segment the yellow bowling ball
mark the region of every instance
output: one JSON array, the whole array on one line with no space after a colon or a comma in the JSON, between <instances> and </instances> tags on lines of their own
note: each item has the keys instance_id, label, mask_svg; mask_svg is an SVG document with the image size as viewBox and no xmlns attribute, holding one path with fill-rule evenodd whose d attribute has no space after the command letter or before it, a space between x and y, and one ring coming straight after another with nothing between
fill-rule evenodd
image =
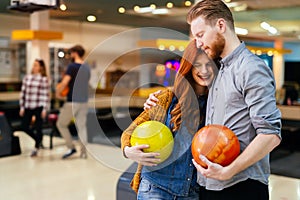
<instances>
[{"instance_id":1,"label":"yellow bowling ball","mask_svg":"<svg viewBox=\"0 0 300 200\"><path fill-rule=\"evenodd\" d=\"M130 140L131 146L135 146L145 144L149 145L149 148L144 149L143 151L147 153L148 152L156 152L160 153L160 162L164 161L169 157L172 152L174 144L173 136L172 133L168 127L162 123L157 121L147 121L137 126L133 132Z\"/></svg>"}]
</instances>

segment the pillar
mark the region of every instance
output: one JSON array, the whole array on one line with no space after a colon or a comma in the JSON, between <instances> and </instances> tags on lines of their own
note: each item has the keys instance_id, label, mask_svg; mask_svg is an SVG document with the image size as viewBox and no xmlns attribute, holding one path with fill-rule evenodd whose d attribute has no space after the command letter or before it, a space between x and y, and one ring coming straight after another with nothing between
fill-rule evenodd
<instances>
[{"instance_id":1,"label":"pillar","mask_svg":"<svg viewBox=\"0 0 300 200\"><path fill-rule=\"evenodd\" d=\"M50 73L49 66L50 62L48 40L44 40L34 39L35 40L28 41L27 44L27 73L31 73L32 65L34 61L36 58L43 59L45 63L46 67L47 74L50 78ZM30 16L30 29L33 30L49 30L49 12L50 11L46 10L45 11L41 11L33 12Z\"/></svg>"},{"instance_id":2,"label":"pillar","mask_svg":"<svg viewBox=\"0 0 300 200\"><path fill-rule=\"evenodd\" d=\"M282 53L275 53L273 57L273 71L276 84L276 89L280 89L283 86L284 82L284 58ZM283 49L283 41L281 40L275 40L274 44L274 48L277 49Z\"/></svg>"}]
</instances>

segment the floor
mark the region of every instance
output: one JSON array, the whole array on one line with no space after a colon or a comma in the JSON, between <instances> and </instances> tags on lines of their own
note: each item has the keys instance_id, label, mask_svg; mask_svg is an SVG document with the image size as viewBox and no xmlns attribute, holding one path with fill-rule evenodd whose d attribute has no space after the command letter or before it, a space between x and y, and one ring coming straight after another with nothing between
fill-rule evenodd
<instances>
[{"instance_id":1,"label":"floor","mask_svg":"<svg viewBox=\"0 0 300 200\"><path fill-rule=\"evenodd\" d=\"M89 154L87 159L83 159L79 158L79 153L66 160L62 160L61 157L65 152L66 148L61 138L54 138L54 150L44 149L40 151L38 157L34 158L29 157L33 143L27 135L22 132L16 132L20 139L22 154L17 156L13 156L0 158L0 199L11 200L70 200L112 200L116 199L116 185L119 177L122 173L132 162L123 158L119 148L105 145L88 145ZM300 200L300 180L275 175L271 175L270 180L270 200ZM43 142L46 147L49 143L49 139L46 135Z\"/></svg>"}]
</instances>

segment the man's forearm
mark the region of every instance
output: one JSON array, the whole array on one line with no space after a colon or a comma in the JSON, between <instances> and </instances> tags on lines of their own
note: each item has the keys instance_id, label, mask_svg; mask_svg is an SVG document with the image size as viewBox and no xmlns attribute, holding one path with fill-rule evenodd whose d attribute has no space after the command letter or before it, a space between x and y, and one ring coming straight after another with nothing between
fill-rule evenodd
<instances>
[{"instance_id":1,"label":"man's forearm","mask_svg":"<svg viewBox=\"0 0 300 200\"><path fill-rule=\"evenodd\" d=\"M277 146L278 146L280 142L280 138L276 135L272 135L260 134L255 137L255 138L247 147L237 158L237 159L232 162L228 167L228 174L229 172L231 177L249 167L263 158L269 153Z\"/></svg>"}]
</instances>

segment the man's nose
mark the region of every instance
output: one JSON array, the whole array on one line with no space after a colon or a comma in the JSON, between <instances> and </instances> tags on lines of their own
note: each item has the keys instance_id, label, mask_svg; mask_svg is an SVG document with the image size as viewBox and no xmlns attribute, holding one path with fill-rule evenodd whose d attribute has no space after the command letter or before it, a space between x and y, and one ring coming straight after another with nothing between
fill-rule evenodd
<instances>
[{"instance_id":1,"label":"man's nose","mask_svg":"<svg viewBox=\"0 0 300 200\"><path fill-rule=\"evenodd\" d=\"M197 48L201 48L203 45L202 41L199 39L197 39L196 42Z\"/></svg>"}]
</instances>

